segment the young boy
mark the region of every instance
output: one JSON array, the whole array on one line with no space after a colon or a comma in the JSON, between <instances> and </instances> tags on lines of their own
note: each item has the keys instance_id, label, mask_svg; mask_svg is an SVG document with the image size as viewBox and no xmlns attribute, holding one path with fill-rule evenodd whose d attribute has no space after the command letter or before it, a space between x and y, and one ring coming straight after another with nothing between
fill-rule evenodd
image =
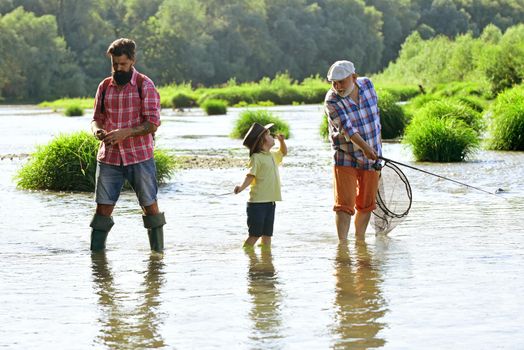
<instances>
[{"instance_id":1,"label":"young boy","mask_svg":"<svg viewBox=\"0 0 524 350\"><path fill-rule=\"evenodd\" d=\"M234 193L238 194L250 185L250 197L247 204L247 222L249 235L244 244L244 248L251 251L258 238L262 237L262 247L268 249L271 247L271 238L273 234L273 229L275 210L275 201L281 201L280 180L278 165L282 162L282 158L287 155L287 147L285 143L283 135L277 135L280 147L277 151L270 152L271 148L275 145L275 140L271 135L269 130L274 124L271 123L264 126L258 123L253 123L246 135L243 141L243 145L250 149L249 171L242 184L234 188Z\"/></svg>"}]
</instances>

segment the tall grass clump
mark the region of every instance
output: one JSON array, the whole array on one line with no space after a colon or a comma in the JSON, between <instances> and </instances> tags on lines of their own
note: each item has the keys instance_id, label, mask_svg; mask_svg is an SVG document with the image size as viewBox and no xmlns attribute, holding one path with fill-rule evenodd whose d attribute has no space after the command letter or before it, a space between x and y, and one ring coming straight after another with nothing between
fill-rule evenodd
<instances>
[{"instance_id":1,"label":"tall grass clump","mask_svg":"<svg viewBox=\"0 0 524 350\"><path fill-rule=\"evenodd\" d=\"M467 125L464 121L449 117L438 117L423 111L416 114L404 133L403 142L411 146L414 155L417 161L446 162L456 162L464 160L467 156L477 149L480 142L477 132Z\"/></svg>"},{"instance_id":2,"label":"tall grass clump","mask_svg":"<svg viewBox=\"0 0 524 350\"><path fill-rule=\"evenodd\" d=\"M36 190L77 191L93 191L95 184L96 157L99 141L90 134L84 131L67 135L62 133L45 146L37 146L36 152L31 155L28 163L23 166L16 176L17 184L20 188Z\"/></svg>"},{"instance_id":3,"label":"tall grass clump","mask_svg":"<svg viewBox=\"0 0 524 350\"><path fill-rule=\"evenodd\" d=\"M172 108L175 109L179 109L188 108L196 106L196 98L191 94L183 92L179 92L174 95L173 96L171 100L172 102Z\"/></svg>"},{"instance_id":4,"label":"tall grass clump","mask_svg":"<svg viewBox=\"0 0 524 350\"><path fill-rule=\"evenodd\" d=\"M399 84L387 82L383 82L385 83L375 84L376 89L379 96L385 92L389 93L395 99L398 101L407 101L421 94L421 89L416 85L410 84L412 85Z\"/></svg>"},{"instance_id":5,"label":"tall grass clump","mask_svg":"<svg viewBox=\"0 0 524 350\"><path fill-rule=\"evenodd\" d=\"M227 113L227 102L223 100L217 99L207 99L209 100L205 100L201 106L204 111L205 111L207 115L222 115Z\"/></svg>"},{"instance_id":6,"label":"tall grass clump","mask_svg":"<svg viewBox=\"0 0 524 350\"><path fill-rule=\"evenodd\" d=\"M401 136L404 130L406 124L406 120L403 109L398 105L396 97L386 91L382 91L379 96L378 101L378 107L380 111L380 118L382 129L381 134L383 139L392 139Z\"/></svg>"},{"instance_id":7,"label":"tall grass clump","mask_svg":"<svg viewBox=\"0 0 524 350\"><path fill-rule=\"evenodd\" d=\"M67 107L66 108L64 111L64 115L67 116L83 116L84 112L84 109L79 105L78 105L74 104L76 105L71 105Z\"/></svg>"},{"instance_id":8,"label":"tall grass clump","mask_svg":"<svg viewBox=\"0 0 524 350\"><path fill-rule=\"evenodd\" d=\"M511 89L499 94L492 107L493 114L493 118L490 125L490 138L488 142L488 148L496 150L503 150L524 151L524 87L521 86L516 88Z\"/></svg>"},{"instance_id":9,"label":"tall grass clump","mask_svg":"<svg viewBox=\"0 0 524 350\"><path fill-rule=\"evenodd\" d=\"M239 117L236 121L232 132L230 136L233 138L243 138L251 126L255 122L264 125L271 123L275 124L271 129L273 134L283 134L287 140L290 135L290 128L287 122L284 121L277 116L270 112L266 110L247 110L242 112Z\"/></svg>"},{"instance_id":10,"label":"tall grass clump","mask_svg":"<svg viewBox=\"0 0 524 350\"><path fill-rule=\"evenodd\" d=\"M89 133L83 131L71 134L61 134L46 145L38 146L36 152L31 155L29 161L19 171L14 178L20 188L34 190L74 191L93 192L95 187L96 156L100 142ZM155 159L157 170L157 181L162 183L169 178L175 167L175 160L164 151L155 149Z\"/></svg>"},{"instance_id":11,"label":"tall grass clump","mask_svg":"<svg viewBox=\"0 0 524 350\"><path fill-rule=\"evenodd\" d=\"M420 111L421 114L428 117L443 118L449 118L463 121L466 125L470 127L479 134L485 127L481 114L466 105L451 99L442 99L428 102Z\"/></svg>"},{"instance_id":12,"label":"tall grass clump","mask_svg":"<svg viewBox=\"0 0 524 350\"><path fill-rule=\"evenodd\" d=\"M323 113L319 129L319 133L322 139L327 141L328 139L329 141L329 127L328 118L327 114Z\"/></svg>"}]
</instances>

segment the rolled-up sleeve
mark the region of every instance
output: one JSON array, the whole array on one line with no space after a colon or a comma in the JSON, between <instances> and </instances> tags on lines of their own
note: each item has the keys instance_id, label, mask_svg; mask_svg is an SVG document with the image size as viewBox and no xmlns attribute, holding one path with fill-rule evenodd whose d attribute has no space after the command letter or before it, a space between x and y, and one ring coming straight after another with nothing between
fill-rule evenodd
<instances>
[{"instance_id":1,"label":"rolled-up sleeve","mask_svg":"<svg viewBox=\"0 0 524 350\"><path fill-rule=\"evenodd\" d=\"M145 80L143 83L142 92L142 102L141 113L144 120L149 122L157 126L160 126L160 108L161 110L160 101L160 96L153 82L149 80Z\"/></svg>"},{"instance_id":2,"label":"rolled-up sleeve","mask_svg":"<svg viewBox=\"0 0 524 350\"><path fill-rule=\"evenodd\" d=\"M340 119L340 124L349 137L350 137L359 131L355 128L354 128L351 122L349 117L344 109L342 108L336 103L327 103L326 108L330 118L333 120Z\"/></svg>"}]
</instances>

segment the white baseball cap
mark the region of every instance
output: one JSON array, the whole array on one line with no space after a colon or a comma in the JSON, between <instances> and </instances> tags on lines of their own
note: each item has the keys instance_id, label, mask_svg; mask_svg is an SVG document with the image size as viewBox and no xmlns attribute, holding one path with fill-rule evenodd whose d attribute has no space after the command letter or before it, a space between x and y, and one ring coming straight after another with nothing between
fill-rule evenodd
<instances>
[{"instance_id":1,"label":"white baseball cap","mask_svg":"<svg viewBox=\"0 0 524 350\"><path fill-rule=\"evenodd\" d=\"M355 73L355 69L354 64L350 61L344 60L340 60L332 64L328 71L327 76L328 81L336 81L344 79L350 75Z\"/></svg>"}]
</instances>

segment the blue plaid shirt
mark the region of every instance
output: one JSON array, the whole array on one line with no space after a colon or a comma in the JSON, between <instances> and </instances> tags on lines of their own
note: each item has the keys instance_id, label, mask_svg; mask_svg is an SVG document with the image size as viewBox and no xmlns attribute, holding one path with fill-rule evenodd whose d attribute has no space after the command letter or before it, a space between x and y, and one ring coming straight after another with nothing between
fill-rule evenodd
<instances>
[{"instance_id":1,"label":"blue plaid shirt","mask_svg":"<svg viewBox=\"0 0 524 350\"><path fill-rule=\"evenodd\" d=\"M350 140L351 136L357 133L381 156L382 154L380 117L377 102L377 95L371 80L365 77L359 77L356 84L359 90L359 100L356 104L349 96L345 97L340 97L332 87L327 93L324 102L324 109L328 117L329 135L332 143L332 147L335 151L334 156L334 164L341 166L350 166L356 168L367 170L373 169L374 161L365 157L364 153L354 144Z\"/></svg>"}]
</instances>

